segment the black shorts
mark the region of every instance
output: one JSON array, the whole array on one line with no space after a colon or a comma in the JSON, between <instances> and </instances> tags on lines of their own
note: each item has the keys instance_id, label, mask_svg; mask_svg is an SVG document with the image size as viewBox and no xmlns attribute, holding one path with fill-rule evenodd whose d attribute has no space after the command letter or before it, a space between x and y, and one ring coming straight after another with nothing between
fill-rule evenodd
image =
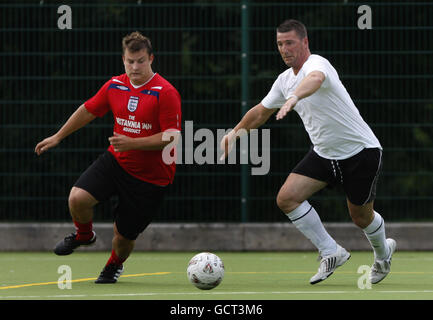
<instances>
[{"instance_id":1,"label":"black shorts","mask_svg":"<svg viewBox=\"0 0 433 320\"><path fill-rule=\"evenodd\" d=\"M341 160L334 160L326 159L320 156L312 149L307 154L297 165L291 172L299 174L318 180L326 182L331 187L337 185L342 185L348 199L351 203L361 206L374 200L376 195L376 188L377 182L382 166L382 150L378 148L365 148L357 154L347 159Z\"/></svg>"},{"instance_id":2,"label":"black shorts","mask_svg":"<svg viewBox=\"0 0 433 320\"><path fill-rule=\"evenodd\" d=\"M125 171L110 152L106 151L97 158L79 178L74 186L86 190L99 202L106 201L114 196L118 196L118 202L114 211L114 220L120 234L126 238L134 241L138 236L151 222L158 212L160 208L168 186L158 186L138 179L132 176Z\"/></svg>"}]
</instances>

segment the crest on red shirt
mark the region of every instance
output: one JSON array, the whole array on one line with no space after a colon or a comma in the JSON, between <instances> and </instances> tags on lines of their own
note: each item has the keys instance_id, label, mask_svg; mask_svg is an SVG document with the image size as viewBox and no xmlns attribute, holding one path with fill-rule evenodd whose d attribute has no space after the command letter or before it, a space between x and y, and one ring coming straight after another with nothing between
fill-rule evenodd
<instances>
[{"instance_id":1,"label":"crest on red shirt","mask_svg":"<svg viewBox=\"0 0 433 320\"><path fill-rule=\"evenodd\" d=\"M134 96L131 96L129 99L128 103L127 108L130 112L133 112L137 109L139 98Z\"/></svg>"}]
</instances>

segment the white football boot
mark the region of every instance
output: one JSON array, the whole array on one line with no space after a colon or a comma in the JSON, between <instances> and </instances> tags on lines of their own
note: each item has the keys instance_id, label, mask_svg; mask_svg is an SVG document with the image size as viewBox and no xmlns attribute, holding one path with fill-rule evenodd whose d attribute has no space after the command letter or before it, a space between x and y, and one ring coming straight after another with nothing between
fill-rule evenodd
<instances>
[{"instance_id":1,"label":"white football boot","mask_svg":"<svg viewBox=\"0 0 433 320\"><path fill-rule=\"evenodd\" d=\"M313 276L310 280L310 284L315 284L324 280L331 276L336 269L338 267L344 264L351 257L350 253L345 250L344 248L337 244L337 250L334 254L323 257L319 257L320 261L319 268L317 274Z\"/></svg>"},{"instance_id":2,"label":"white football boot","mask_svg":"<svg viewBox=\"0 0 433 320\"><path fill-rule=\"evenodd\" d=\"M387 276L390 271L392 256L396 249L396 241L390 238L389 237L386 241L389 247L390 252L388 258L384 260L376 260L376 258L371 268L370 277L370 281L372 284L376 284L382 280Z\"/></svg>"}]
</instances>

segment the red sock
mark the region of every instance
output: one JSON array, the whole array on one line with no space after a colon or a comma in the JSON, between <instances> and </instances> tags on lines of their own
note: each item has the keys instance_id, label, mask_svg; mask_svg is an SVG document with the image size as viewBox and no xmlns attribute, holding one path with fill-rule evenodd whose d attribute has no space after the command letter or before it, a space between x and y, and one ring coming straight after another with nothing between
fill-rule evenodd
<instances>
[{"instance_id":1,"label":"red sock","mask_svg":"<svg viewBox=\"0 0 433 320\"><path fill-rule=\"evenodd\" d=\"M91 221L87 223L80 223L76 221L74 221L74 224L76 228L76 232L77 236L76 235L76 240L82 241L86 241L90 240L93 236L92 227L92 221Z\"/></svg>"},{"instance_id":2,"label":"red sock","mask_svg":"<svg viewBox=\"0 0 433 320\"><path fill-rule=\"evenodd\" d=\"M106 264L107 265L114 263L115 264L119 266L123 264L122 263L127 259L122 259L117 256L114 249L113 249L111 253L111 255L109 259Z\"/></svg>"}]
</instances>

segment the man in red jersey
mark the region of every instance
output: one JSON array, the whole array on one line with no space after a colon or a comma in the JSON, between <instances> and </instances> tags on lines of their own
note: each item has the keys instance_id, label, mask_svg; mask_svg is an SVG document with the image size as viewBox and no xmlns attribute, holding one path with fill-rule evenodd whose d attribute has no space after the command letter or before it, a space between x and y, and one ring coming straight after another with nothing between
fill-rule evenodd
<instances>
[{"instance_id":1,"label":"man in red jersey","mask_svg":"<svg viewBox=\"0 0 433 320\"><path fill-rule=\"evenodd\" d=\"M54 251L57 255L68 255L81 245L90 245L96 241L96 234L92 229L93 215L93 208L97 203L105 201L114 196L118 196L118 204L114 213L112 254L95 283L115 283L123 270L123 263L133 250L136 238L149 224L158 212L168 186L173 182L175 171L175 163L167 164L163 161L162 149L173 140L162 136L169 131L172 138L181 133L181 99L177 90L161 76L153 72L151 67L154 57L150 40L137 32L133 32L122 39L125 74L113 77L102 86L95 96L88 100L77 109L58 132L38 143L34 151L39 155L58 144L69 135L98 117L104 116L108 111L112 112L114 120L113 136L108 138L110 146L80 177L72 188L68 200L69 207L76 231L57 244Z\"/></svg>"}]
</instances>

